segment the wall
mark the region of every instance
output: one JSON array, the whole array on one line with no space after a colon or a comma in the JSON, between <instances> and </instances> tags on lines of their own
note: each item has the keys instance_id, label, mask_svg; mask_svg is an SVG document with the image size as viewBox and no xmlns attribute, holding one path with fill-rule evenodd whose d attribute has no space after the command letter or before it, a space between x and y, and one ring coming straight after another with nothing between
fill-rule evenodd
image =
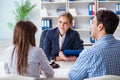
<instances>
[{"instance_id":1,"label":"wall","mask_svg":"<svg viewBox=\"0 0 120 80\"><path fill-rule=\"evenodd\" d=\"M21 3L22 0L1 0L0 3L0 40L11 40L12 39L13 31L12 30L8 28L8 22L16 23L15 22L15 17L13 13L14 10L16 9L15 6L14 2L16 1ZM41 31L40 28L41 30L40 25L40 8L39 1L41 0L30 0L32 4L36 4L37 6L33 9L29 15L29 20L33 22L38 28L38 31L36 35L36 39L39 39L39 36Z\"/></svg>"},{"instance_id":2,"label":"wall","mask_svg":"<svg viewBox=\"0 0 120 80\"><path fill-rule=\"evenodd\" d=\"M0 60L2 60L2 57L5 52L5 50L8 46L12 45L12 41L13 29L12 31L9 27L8 29L8 22L16 23L15 22L15 17L13 13L14 10L16 9L15 6L14 2L16 1L20 3L21 3L22 0L1 0L0 3ZM31 21L37 26L38 30L36 34L36 35L37 47L39 43L39 39L41 34L41 30L40 25L41 25L40 22L40 5L39 1L41 0L30 0L32 4L36 4L37 6L30 12L29 16L29 20Z\"/></svg>"}]
</instances>

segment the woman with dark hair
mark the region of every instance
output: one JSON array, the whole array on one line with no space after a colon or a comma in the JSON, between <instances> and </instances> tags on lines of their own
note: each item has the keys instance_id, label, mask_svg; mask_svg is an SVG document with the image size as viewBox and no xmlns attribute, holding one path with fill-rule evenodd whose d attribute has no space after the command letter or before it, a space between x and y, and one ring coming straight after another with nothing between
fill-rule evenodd
<instances>
[{"instance_id":1,"label":"woman with dark hair","mask_svg":"<svg viewBox=\"0 0 120 80\"><path fill-rule=\"evenodd\" d=\"M34 47L36 46L35 43L35 34L37 30L36 26L31 22L29 21L19 21L16 25L14 30L13 41L13 46L12 46L8 48L7 48L5 57L5 61L4 61L5 63L4 68L6 73L11 74L19 74L19 75L35 77L37 79L41 78L40 77L39 70L40 72L39 68L41 67L41 68L45 73L47 78L48 77L53 77L54 73L54 72L49 64L49 63L45 55L44 51L40 48Z\"/></svg>"}]
</instances>

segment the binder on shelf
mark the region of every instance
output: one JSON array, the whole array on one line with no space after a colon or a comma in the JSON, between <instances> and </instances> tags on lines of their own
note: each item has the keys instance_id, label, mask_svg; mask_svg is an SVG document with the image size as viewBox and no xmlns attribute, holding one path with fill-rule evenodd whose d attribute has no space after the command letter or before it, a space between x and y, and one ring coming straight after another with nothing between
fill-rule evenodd
<instances>
[{"instance_id":1,"label":"binder on shelf","mask_svg":"<svg viewBox=\"0 0 120 80\"><path fill-rule=\"evenodd\" d=\"M95 5L96 4L92 3L92 15L96 15L95 14L96 9L95 11Z\"/></svg>"},{"instance_id":2,"label":"binder on shelf","mask_svg":"<svg viewBox=\"0 0 120 80\"><path fill-rule=\"evenodd\" d=\"M75 21L73 18L72 24L73 22L72 26L72 29L75 29Z\"/></svg>"},{"instance_id":3,"label":"binder on shelf","mask_svg":"<svg viewBox=\"0 0 120 80\"><path fill-rule=\"evenodd\" d=\"M41 23L42 29L43 30L47 29L52 28L52 19L42 19L42 23L41 21L42 25Z\"/></svg>"},{"instance_id":4,"label":"binder on shelf","mask_svg":"<svg viewBox=\"0 0 120 80\"><path fill-rule=\"evenodd\" d=\"M49 19L49 28L52 28L52 19Z\"/></svg>"},{"instance_id":5,"label":"binder on shelf","mask_svg":"<svg viewBox=\"0 0 120 80\"><path fill-rule=\"evenodd\" d=\"M116 14L119 15L120 15L120 4L116 4Z\"/></svg>"},{"instance_id":6,"label":"binder on shelf","mask_svg":"<svg viewBox=\"0 0 120 80\"><path fill-rule=\"evenodd\" d=\"M93 3L89 3L88 6L88 14L91 15L95 15L95 4Z\"/></svg>"},{"instance_id":7,"label":"binder on shelf","mask_svg":"<svg viewBox=\"0 0 120 80\"><path fill-rule=\"evenodd\" d=\"M42 30L46 29L46 20L44 19L42 19Z\"/></svg>"},{"instance_id":8,"label":"binder on shelf","mask_svg":"<svg viewBox=\"0 0 120 80\"><path fill-rule=\"evenodd\" d=\"M44 22L44 18L43 20L42 18L41 25L42 30L44 30L45 26Z\"/></svg>"},{"instance_id":9,"label":"binder on shelf","mask_svg":"<svg viewBox=\"0 0 120 80\"><path fill-rule=\"evenodd\" d=\"M74 0L68 0L71 1L76 1Z\"/></svg>"},{"instance_id":10,"label":"binder on shelf","mask_svg":"<svg viewBox=\"0 0 120 80\"><path fill-rule=\"evenodd\" d=\"M119 16L120 14L120 3L119 5Z\"/></svg>"},{"instance_id":11,"label":"binder on shelf","mask_svg":"<svg viewBox=\"0 0 120 80\"><path fill-rule=\"evenodd\" d=\"M92 15L92 4L90 4L92 3L88 4L88 9L89 15Z\"/></svg>"}]
</instances>

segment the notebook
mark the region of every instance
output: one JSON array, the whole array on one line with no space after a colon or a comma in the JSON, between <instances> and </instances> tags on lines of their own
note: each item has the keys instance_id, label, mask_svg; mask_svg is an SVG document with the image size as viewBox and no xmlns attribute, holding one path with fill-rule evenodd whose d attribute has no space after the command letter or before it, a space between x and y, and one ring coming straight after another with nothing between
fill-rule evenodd
<instances>
[{"instance_id":1,"label":"notebook","mask_svg":"<svg viewBox=\"0 0 120 80\"><path fill-rule=\"evenodd\" d=\"M83 51L81 50L64 50L63 53L67 56L79 56L79 54Z\"/></svg>"}]
</instances>

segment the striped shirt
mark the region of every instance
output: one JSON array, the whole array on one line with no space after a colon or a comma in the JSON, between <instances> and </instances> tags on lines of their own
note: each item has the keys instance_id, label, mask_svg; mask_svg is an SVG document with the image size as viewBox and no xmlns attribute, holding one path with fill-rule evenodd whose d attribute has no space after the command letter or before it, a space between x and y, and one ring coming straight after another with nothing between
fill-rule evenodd
<instances>
[{"instance_id":1,"label":"striped shirt","mask_svg":"<svg viewBox=\"0 0 120 80\"><path fill-rule=\"evenodd\" d=\"M97 77L97 76L110 75L120 75L120 41L115 39L112 34L108 34L96 41L94 45L82 51L76 61L69 73L68 76L69 74L69 79L72 80L82 80L86 78Z\"/></svg>"}]
</instances>

